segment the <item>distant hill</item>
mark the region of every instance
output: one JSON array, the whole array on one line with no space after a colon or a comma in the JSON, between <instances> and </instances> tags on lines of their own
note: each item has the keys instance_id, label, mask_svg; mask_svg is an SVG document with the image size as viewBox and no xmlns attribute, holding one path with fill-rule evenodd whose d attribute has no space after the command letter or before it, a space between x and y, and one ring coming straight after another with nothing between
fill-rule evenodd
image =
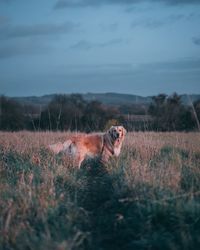
<instances>
[{"instance_id":1,"label":"distant hill","mask_svg":"<svg viewBox=\"0 0 200 250\"><path fill-rule=\"evenodd\" d=\"M83 94L83 98L88 101L96 100L108 105L114 105L133 104L147 104L151 103L152 99L151 97L143 97L136 95L127 94L111 93L104 93L100 94L92 93L86 93L88 94Z\"/></svg>"},{"instance_id":2,"label":"distant hill","mask_svg":"<svg viewBox=\"0 0 200 250\"><path fill-rule=\"evenodd\" d=\"M36 96L20 97L13 97L13 99L19 102L23 105L41 106L46 106L55 96L55 94L51 94L53 95Z\"/></svg>"},{"instance_id":3,"label":"distant hill","mask_svg":"<svg viewBox=\"0 0 200 250\"><path fill-rule=\"evenodd\" d=\"M136 95L127 94L111 93L85 93L87 94L82 94L83 98L87 101L94 101L94 100L102 102L103 104L115 106L123 105L127 104L148 105L152 102L152 97L150 96L144 97ZM54 98L56 94L51 94L53 95L36 96L20 97L12 97L17 101L18 101L22 104L28 105L39 106L45 106ZM181 95L181 99L184 105L190 105L190 103L200 99L200 94L194 95L189 95L189 96L185 94L186 95Z\"/></svg>"},{"instance_id":4,"label":"distant hill","mask_svg":"<svg viewBox=\"0 0 200 250\"><path fill-rule=\"evenodd\" d=\"M82 94L84 100L89 101L99 101L104 104L109 105L117 106L127 104L150 104L153 98L149 97L143 97L135 95L124 94L112 93L85 93L87 94ZM47 105L56 95L57 94L53 94L51 95L38 96L18 97L14 97L12 98L21 103L21 104L39 106L37 105L43 106ZM70 94L65 94L68 95Z\"/></svg>"}]
</instances>

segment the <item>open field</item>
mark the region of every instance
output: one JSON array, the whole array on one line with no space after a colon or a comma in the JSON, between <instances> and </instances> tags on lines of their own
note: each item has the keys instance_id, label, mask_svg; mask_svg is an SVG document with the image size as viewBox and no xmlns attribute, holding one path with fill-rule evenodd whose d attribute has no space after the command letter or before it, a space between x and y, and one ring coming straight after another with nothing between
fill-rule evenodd
<instances>
[{"instance_id":1,"label":"open field","mask_svg":"<svg viewBox=\"0 0 200 250\"><path fill-rule=\"evenodd\" d=\"M199 249L200 243L200 133L154 133L149 132L128 133L120 157L115 159L106 166L102 166L95 162L86 162L80 170L71 167L62 154L55 156L46 149L46 145L59 141L63 141L71 134L67 133L40 132L36 133L26 132L6 133L0 132L0 249L46 249L50 250L87 249L95 250L112 249L146 249L150 250L163 249Z\"/></svg>"}]
</instances>

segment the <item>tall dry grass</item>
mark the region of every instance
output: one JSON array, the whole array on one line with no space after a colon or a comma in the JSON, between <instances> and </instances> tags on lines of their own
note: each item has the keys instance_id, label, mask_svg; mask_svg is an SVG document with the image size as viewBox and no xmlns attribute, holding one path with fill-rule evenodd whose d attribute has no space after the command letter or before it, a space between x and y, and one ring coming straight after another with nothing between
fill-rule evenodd
<instances>
[{"instance_id":1,"label":"tall dry grass","mask_svg":"<svg viewBox=\"0 0 200 250\"><path fill-rule=\"evenodd\" d=\"M85 162L80 170L74 168L70 165L62 154L55 156L47 150L46 145L59 141L63 141L69 137L71 133L49 132L32 133L26 131L14 133L0 133L0 245L1 249L151 249L198 249L200 241L200 133L158 133L148 132L128 133L120 157L112 160L106 167L94 161Z\"/></svg>"}]
</instances>

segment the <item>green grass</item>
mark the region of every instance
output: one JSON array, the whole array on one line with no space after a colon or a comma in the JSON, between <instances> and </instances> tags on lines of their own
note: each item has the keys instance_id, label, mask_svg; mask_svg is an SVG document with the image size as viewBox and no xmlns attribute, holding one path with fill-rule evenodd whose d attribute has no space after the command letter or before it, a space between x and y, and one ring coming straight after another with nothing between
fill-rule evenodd
<instances>
[{"instance_id":1,"label":"green grass","mask_svg":"<svg viewBox=\"0 0 200 250\"><path fill-rule=\"evenodd\" d=\"M13 138L19 134L10 134L10 139L1 140L0 164L0 249L46 249L50 250L87 249L96 250L109 249L146 249L150 250L199 249L200 243L200 155L199 148L191 142L190 146L185 147L182 139L188 134L177 134L174 141L172 136L170 144L165 134L135 133L129 135L119 159L114 159L107 166L103 166L96 161L85 162L80 170L70 167L65 158L60 155L56 157L46 150L42 143L35 147L35 140L26 148L22 146L23 140L16 143ZM36 135L27 134L26 139ZM10 140L7 146L5 146L8 140Z\"/></svg>"}]
</instances>

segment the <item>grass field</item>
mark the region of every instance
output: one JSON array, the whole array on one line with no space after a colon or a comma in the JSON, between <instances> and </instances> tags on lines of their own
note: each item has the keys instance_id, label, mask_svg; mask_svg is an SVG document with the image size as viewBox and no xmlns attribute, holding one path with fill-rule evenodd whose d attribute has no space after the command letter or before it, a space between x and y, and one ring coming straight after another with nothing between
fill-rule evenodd
<instances>
[{"instance_id":1,"label":"grass field","mask_svg":"<svg viewBox=\"0 0 200 250\"><path fill-rule=\"evenodd\" d=\"M10 250L15 249L59 250L82 249L100 250L107 249L146 249L150 250L163 249L179 250L200 249L200 133L128 133L120 157L111 161L107 166L100 165L96 162L86 162L80 170L72 167L62 155L55 156L46 149L46 145L59 141L63 141L71 134L67 133L40 132L36 133L27 132L7 133L0 132L0 249Z\"/></svg>"}]
</instances>

